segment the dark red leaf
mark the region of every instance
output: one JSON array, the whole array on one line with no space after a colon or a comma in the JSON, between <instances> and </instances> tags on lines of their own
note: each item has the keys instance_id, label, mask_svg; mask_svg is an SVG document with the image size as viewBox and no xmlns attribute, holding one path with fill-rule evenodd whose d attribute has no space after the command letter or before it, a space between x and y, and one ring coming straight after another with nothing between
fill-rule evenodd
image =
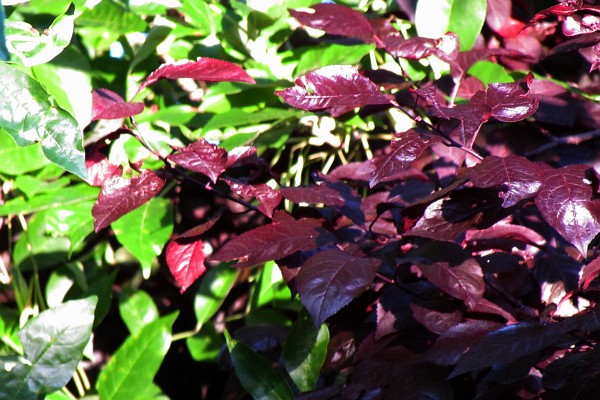
<instances>
[{"instance_id":1,"label":"dark red leaf","mask_svg":"<svg viewBox=\"0 0 600 400\"><path fill-rule=\"evenodd\" d=\"M471 312L484 313L489 314L498 315L506 319L507 323L511 324L518 322L512 314L501 307L495 303L492 302L483 297L482 297L472 309Z\"/></svg>"},{"instance_id":2,"label":"dark red leaf","mask_svg":"<svg viewBox=\"0 0 600 400\"><path fill-rule=\"evenodd\" d=\"M377 86L371 81L358 73L356 69L346 65L331 65L308 73L295 81L296 86L274 93L279 96L287 103L294 107L310 111L326 110L334 117L339 116L358 107L367 105L390 104L390 100L378 90Z\"/></svg>"},{"instance_id":3,"label":"dark red leaf","mask_svg":"<svg viewBox=\"0 0 600 400\"><path fill-rule=\"evenodd\" d=\"M153 171L145 170L140 176L129 179L115 176L105 181L98 198L92 210L94 221L94 226L96 232L108 226L122 216L137 208L151 199L159 193L165 184L164 178Z\"/></svg>"},{"instance_id":4,"label":"dark red leaf","mask_svg":"<svg viewBox=\"0 0 600 400\"><path fill-rule=\"evenodd\" d=\"M188 238L186 239L196 238L212 228L216 222L218 222L222 214L222 211L219 211L217 214L211 217L205 222L194 227L177 236L177 238Z\"/></svg>"},{"instance_id":5,"label":"dark red leaf","mask_svg":"<svg viewBox=\"0 0 600 400\"><path fill-rule=\"evenodd\" d=\"M204 244L200 239L178 238L169 242L166 248L166 261L170 271L176 280L182 294L194 281L203 274L206 270L204 263L205 256L204 253Z\"/></svg>"},{"instance_id":6,"label":"dark red leaf","mask_svg":"<svg viewBox=\"0 0 600 400\"><path fill-rule=\"evenodd\" d=\"M459 175L470 179L474 186L484 188L502 188L500 196L503 200L503 207L511 207L523 200L534 196L541 186L541 180L540 175L544 169L538 164L532 162L521 156L511 155L507 157L488 156L481 163L469 168L462 170Z\"/></svg>"},{"instance_id":7,"label":"dark red leaf","mask_svg":"<svg viewBox=\"0 0 600 400\"><path fill-rule=\"evenodd\" d=\"M552 48L548 55L552 55L567 52L597 45L600 40L600 32L593 32L593 33L581 35L577 36L572 39L567 40L556 46Z\"/></svg>"},{"instance_id":8,"label":"dark red leaf","mask_svg":"<svg viewBox=\"0 0 600 400\"><path fill-rule=\"evenodd\" d=\"M251 164L256 164L260 162L257 155L257 151L255 147L247 146L243 146L241 147L237 147L228 152L227 159L226 168L231 168L240 167Z\"/></svg>"},{"instance_id":9,"label":"dark red leaf","mask_svg":"<svg viewBox=\"0 0 600 400\"><path fill-rule=\"evenodd\" d=\"M442 141L439 137L428 135L423 130L412 129L405 132L396 134L397 139L391 141L390 152L383 156L374 159L373 162L375 169L372 173L369 184L373 187L381 182L386 182L395 179L411 167L413 161L427 148L433 144Z\"/></svg>"},{"instance_id":10,"label":"dark red leaf","mask_svg":"<svg viewBox=\"0 0 600 400\"><path fill-rule=\"evenodd\" d=\"M586 172L590 168L584 165L572 165L557 169L548 169L543 177L542 186L535 200L537 206L545 220L568 241L579 250L582 255L586 258L588 245L600 231L600 200L592 200L593 191L591 182L586 179Z\"/></svg>"},{"instance_id":11,"label":"dark red leaf","mask_svg":"<svg viewBox=\"0 0 600 400\"><path fill-rule=\"evenodd\" d=\"M255 197L260 203L259 210L272 219L274 211L280 203L283 197L282 193L279 191L274 189L263 183L251 185L232 181L227 179L227 182L232 191L242 197Z\"/></svg>"},{"instance_id":12,"label":"dark red leaf","mask_svg":"<svg viewBox=\"0 0 600 400\"><path fill-rule=\"evenodd\" d=\"M330 180L348 180L361 181L365 182L369 181L371 175L374 170L374 166L371 160L360 162L350 162L346 164L341 165L330 172L327 176Z\"/></svg>"},{"instance_id":13,"label":"dark red leaf","mask_svg":"<svg viewBox=\"0 0 600 400\"><path fill-rule=\"evenodd\" d=\"M267 261L283 258L301 250L309 251L336 240L334 235L321 227L320 221L315 219L305 219L295 220L290 218L282 222L275 222L246 232L226 243L211 259L225 261L239 260L236 266L241 267L252 266Z\"/></svg>"},{"instance_id":14,"label":"dark red leaf","mask_svg":"<svg viewBox=\"0 0 600 400\"><path fill-rule=\"evenodd\" d=\"M247 74L240 66L226 61L206 57L199 58L195 61L183 60L173 63L163 64L148 76L138 89L136 95L143 89L163 78L170 79L190 78L196 80L202 81L219 82L225 81L230 82L238 82L255 83L254 79Z\"/></svg>"},{"instance_id":15,"label":"dark red leaf","mask_svg":"<svg viewBox=\"0 0 600 400\"><path fill-rule=\"evenodd\" d=\"M589 286L592 281L600 275L600 257L598 257L593 260L584 266L582 270L580 275L579 286L586 290Z\"/></svg>"},{"instance_id":16,"label":"dark red leaf","mask_svg":"<svg viewBox=\"0 0 600 400\"><path fill-rule=\"evenodd\" d=\"M380 261L376 259L359 258L338 249L332 249L317 253L308 259L302 267L296 279L298 292L301 300L317 326L321 325L325 320L337 312L371 285L375 277L375 273Z\"/></svg>"},{"instance_id":17,"label":"dark red leaf","mask_svg":"<svg viewBox=\"0 0 600 400\"><path fill-rule=\"evenodd\" d=\"M577 14L570 15L572 16L567 16L563 22L562 27L562 31L565 36L573 36L590 33L594 32L600 29L600 17L596 15L589 14L585 14L581 16Z\"/></svg>"},{"instance_id":18,"label":"dark red leaf","mask_svg":"<svg viewBox=\"0 0 600 400\"><path fill-rule=\"evenodd\" d=\"M475 259L470 258L457 265L450 265L446 262L438 262L431 264L425 264L421 263L417 264L418 268L427 279L448 294L465 302L469 309L473 308L482 297L485 290L485 284L481 267Z\"/></svg>"},{"instance_id":19,"label":"dark red leaf","mask_svg":"<svg viewBox=\"0 0 600 400\"><path fill-rule=\"evenodd\" d=\"M420 59L428 57L436 52L436 42L434 39L419 37L414 37L406 39L401 36L393 36L388 38L385 42L386 50L395 57L400 57L408 59Z\"/></svg>"},{"instance_id":20,"label":"dark red leaf","mask_svg":"<svg viewBox=\"0 0 600 400\"><path fill-rule=\"evenodd\" d=\"M111 164L106 156L101 151L93 151L91 155L86 156L85 164L88 176L87 182L93 186L102 186L105 181L113 177L122 175L123 170L121 166Z\"/></svg>"},{"instance_id":21,"label":"dark red leaf","mask_svg":"<svg viewBox=\"0 0 600 400\"><path fill-rule=\"evenodd\" d=\"M505 223L498 223L486 229L480 230L468 230L465 235L465 242L472 242L485 240L502 239L510 239L532 244L538 246L543 246L546 242L543 236L529 228L524 226Z\"/></svg>"},{"instance_id":22,"label":"dark red leaf","mask_svg":"<svg viewBox=\"0 0 600 400\"><path fill-rule=\"evenodd\" d=\"M502 30L502 29L509 20L511 16L512 0L488 0L487 4L486 23L493 31L498 32Z\"/></svg>"},{"instance_id":23,"label":"dark red leaf","mask_svg":"<svg viewBox=\"0 0 600 400\"><path fill-rule=\"evenodd\" d=\"M210 178L214 184L217 180L227 167L228 157L226 150L208 142L204 139L200 139L168 157L169 160L191 171L201 173Z\"/></svg>"},{"instance_id":24,"label":"dark red leaf","mask_svg":"<svg viewBox=\"0 0 600 400\"><path fill-rule=\"evenodd\" d=\"M413 314L413 318L420 323L431 332L438 334L442 334L458 324L462 321L462 313L458 310L446 312L441 311L424 306L418 303L414 303L409 304Z\"/></svg>"},{"instance_id":25,"label":"dark red leaf","mask_svg":"<svg viewBox=\"0 0 600 400\"><path fill-rule=\"evenodd\" d=\"M124 101L118 94L107 89L95 89L92 93L92 121L103 119L120 119L129 117L141 113L144 109L144 103L129 103Z\"/></svg>"},{"instance_id":26,"label":"dark red leaf","mask_svg":"<svg viewBox=\"0 0 600 400\"><path fill-rule=\"evenodd\" d=\"M329 34L357 38L369 43L374 42L374 31L369 21L362 13L345 6L334 4L316 4L310 9L305 9L289 10L291 16L303 25L324 31Z\"/></svg>"}]
</instances>

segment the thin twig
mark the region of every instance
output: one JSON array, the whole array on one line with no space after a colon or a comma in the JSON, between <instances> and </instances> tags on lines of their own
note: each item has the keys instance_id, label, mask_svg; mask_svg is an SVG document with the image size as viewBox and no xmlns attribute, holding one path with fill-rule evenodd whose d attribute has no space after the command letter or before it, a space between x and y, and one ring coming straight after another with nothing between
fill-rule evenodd
<instances>
[{"instance_id":1,"label":"thin twig","mask_svg":"<svg viewBox=\"0 0 600 400\"><path fill-rule=\"evenodd\" d=\"M591 140L600 137L600 129L596 129L591 131L575 134L569 135L561 137L549 136L550 142L528 151L523 155L526 157L530 157L542 153L555 147L563 144L572 145L577 145L583 142Z\"/></svg>"}]
</instances>

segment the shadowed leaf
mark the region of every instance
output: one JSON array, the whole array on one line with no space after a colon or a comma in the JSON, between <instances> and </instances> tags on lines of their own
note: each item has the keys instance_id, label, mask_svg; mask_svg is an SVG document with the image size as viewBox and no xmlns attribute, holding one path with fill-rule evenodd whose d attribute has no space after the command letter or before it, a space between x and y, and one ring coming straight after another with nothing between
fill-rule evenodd
<instances>
[{"instance_id":1,"label":"shadowed leaf","mask_svg":"<svg viewBox=\"0 0 600 400\"><path fill-rule=\"evenodd\" d=\"M600 257L593 260L589 263L584 266L582 270L580 275L579 286L586 290L591 282L600 275Z\"/></svg>"},{"instance_id":2,"label":"shadowed leaf","mask_svg":"<svg viewBox=\"0 0 600 400\"><path fill-rule=\"evenodd\" d=\"M233 180L226 180L232 191L242 197L255 197L260 203L259 210L269 217L272 218L274 211L280 203L283 197L281 192L272 188L265 183L250 185L232 181Z\"/></svg>"}]
</instances>

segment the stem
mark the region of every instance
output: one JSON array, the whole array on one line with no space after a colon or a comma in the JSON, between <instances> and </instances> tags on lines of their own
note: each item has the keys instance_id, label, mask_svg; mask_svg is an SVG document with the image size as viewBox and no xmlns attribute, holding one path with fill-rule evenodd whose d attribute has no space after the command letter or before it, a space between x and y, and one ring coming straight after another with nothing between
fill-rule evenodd
<instances>
[{"instance_id":1,"label":"stem","mask_svg":"<svg viewBox=\"0 0 600 400\"><path fill-rule=\"evenodd\" d=\"M528 151L523 155L526 157L530 157L544 152L554 147L564 144L573 145L577 145L585 141L588 141L600 137L600 129L596 129L591 131L575 134L565 136L561 137L549 136L550 142Z\"/></svg>"}]
</instances>

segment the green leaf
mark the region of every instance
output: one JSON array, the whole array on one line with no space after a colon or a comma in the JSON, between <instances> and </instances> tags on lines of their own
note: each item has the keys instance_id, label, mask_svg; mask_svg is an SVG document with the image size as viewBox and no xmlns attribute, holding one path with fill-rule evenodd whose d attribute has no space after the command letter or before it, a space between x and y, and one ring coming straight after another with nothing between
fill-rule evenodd
<instances>
[{"instance_id":1,"label":"green leaf","mask_svg":"<svg viewBox=\"0 0 600 400\"><path fill-rule=\"evenodd\" d=\"M325 361L327 354L327 348L329 341L329 331L326 324L322 324L318 330L315 326L314 323L307 313L302 313L288 334L283 352L284 363L287 370L293 380L301 391L307 391L315 388L321 369Z\"/></svg>"},{"instance_id":2,"label":"green leaf","mask_svg":"<svg viewBox=\"0 0 600 400\"><path fill-rule=\"evenodd\" d=\"M172 30L170 26L158 25L152 27L148 33L144 42L137 50L131 62L129 69L131 72L140 63L155 53L157 46L161 43L168 37ZM130 2L130 6L132 5Z\"/></svg>"},{"instance_id":3,"label":"green leaf","mask_svg":"<svg viewBox=\"0 0 600 400\"><path fill-rule=\"evenodd\" d=\"M102 31L117 34L122 34L130 32L144 32L147 27L146 22L139 16L129 11L110 0L103 0L91 9L86 11L81 15L77 19L78 26L102 28Z\"/></svg>"},{"instance_id":4,"label":"green leaf","mask_svg":"<svg viewBox=\"0 0 600 400\"><path fill-rule=\"evenodd\" d=\"M94 200L98 197L99 189L85 184L76 184L56 192L41 194L34 197L28 200L22 197L11 200L0 206L0 216L4 216L20 214L27 214L34 213L54 208L84 203Z\"/></svg>"},{"instance_id":5,"label":"green leaf","mask_svg":"<svg viewBox=\"0 0 600 400\"><path fill-rule=\"evenodd\" d=\"M202 277L200 285L194 299L194 310L198 325L202 325L208 321L218 310L223 303L225 298L232 288L238 275L239 270L235 268L231 268L228 264L221 264L216 267L208 269Z\"/></svg>"},{"instance_id":6,"label":"green leaf","mask_svg":"<svg viewBox=\"0 0 600 400\"><path fill-rule=\"evenodd\" d=\"M6 21L6 34L7 46L10 52L26 66L32 66L42 64L51 60L61 53L65 47L69 45L74 31L74 8L72 5L66 13L56 18L50 27L41 34L28 23L21 21Z\"/></svg>"},{"instance_id":7,"label":"green leaf","mask_svg":"<svg viewBox=\"0 0 600 400\"><path fill-rule=\"evenodd\" d=\"M505 70L503 66L490 61L484 60L483 61L479 61L472 65L470 69L468 70L468 74L477 78L485 84L488 85L492 83L498 82L509 83L514 82L514 78Z\"/></svg>"},{"instance_id":8,"label":"green leaf","mask_svg":"<svg viewBox=\"0 0 600 400\"><path fill-rule=\"evenodd\" d=\"M119 305L119 310L121 317L132 335L136 335L144 326L158 319L159 317L159 312L151 296L143 290L138 290L133 294L121 298Z\"/></svg>"},{"instance_id":9,"label":"green leaf","mask_svg":"<svg viewBox=\"0 0 600 400\"><path fill-rule=\"evenodd\" d=\"M173 8L178 8L183 5L177 0L129 0L128 3L131 10L137 14L152 15L160 14L164 13L166 9Z\"/></svg>"},{"instance_id":10,"label":"green leaf","mask_svg":"<svg viewBox=\"0 0 600 400\"><path fill-rule=\"evenodd\" d=\"M279 268L273 261L270 261L265 263L261 270L255 286L252 298L252 307L257 308L273 302L275 300L288 300L292 298L291 293L287 285L284 281Z\"/></svg>"},{"instance_id":11,"label":"green leaf","mask_svg":"<svg viewBox=\"0 0 600 400\"><path fill-rule=\"evenodd\" d=\"M438 38L449 32L453 32L457 34L460 42L460 50L465 51L472 48L482 28L485 19L487 7L487 0L481 0L465 1L461 0L419 0L417 4L415 16L415 25L419 36L431 38Z\"/></svg>"},{"instance_id":12,"label":"green leaf","mask_svg":"<svg viewBox=\"0 0 600 400\"><path fill-rule=\"evenodd\" d=\"M83 148L82 131L77 122L69 113L56 105L53 100L40 83L14 66L6 64L0 64L0 93L6 94L0 98L0 127L4 128L13 138L18 145L24 146L40 142L45 156L51 161L64 169L85 179L87 175Z\"/></svg>"},{"instance_id":13,"label":"green leaf","mask_svg":"<svg viewBox=\"0 0 600 400\"><path fill-rule=\"evenodd\" d=\"M145 399L145 392L148 386L152 385L154 377L158 370L170 346L172 337L171 332L171 327L177 317L178 313L173 313L150 323L142 328L137 335L130 335L113 356L110 361L99 375L96 388L102 400L128 400Z\"/></svg>"},{"instance_id":14,"label":"green leaf","mask_svg":"<svg viewBox=\"0 0 600 400\"><path fill-rule=\"evenodd\" d=\"M375 49L375 45L370 44L354 45L350 45L330 44L307 49L301 54L297 65L294 71L294 75L298 76L321 67L331 65L352 64L357 64L361 59L371 51Z\"/></svg>"},{"instance_id":15,"label":"green leaf","mask_svg":"<svg viewBox=\"0 0 600 400\"><path fill-rule=\"evenodd\" d=\"M225 344L222 336L216 330L213 324L205 324L198 333L186 339L186 344L191 356L195 361L210 362L215 362L224 344Z\"/></svg>"},{"instance_id":16,"label":"green leaf","mask_svg":"<svg viewBox=\"0 0 600 400\"><path fill-rule=\"evenodd\" d=\"M0 173L3 173L16 176L37 170L50 162L44 157L41 145L38 143L24 147L17 145L13 139L4 129L0 128L0 158L2 161L0 164Z\"/></svg>"},{"instance_id":17,"label":"green leaf","mask_svg":"<svg viewBox=\"0 0 600 400\"><path fill-rule=\"evenodd\" d=\"M21 175L16 177L14 184L14 189L17 189L24 193L29 198L33 198L36 194L53 193L69 185L70 179L66 177L50 181L46 181L30 175Z\"/></svg>"},{"instance_id":18,"label":"green leaf","mask_svg":"<svg viewBox=\"0 0 600 400\"><path fill-rule=\"evenodd\" d=\"M219 25L220 19L218 15L211 10L209 5L206 1L188 0L184 0L182 10L184 14L194 26L201 29L200 36L206 36L213 32L216 33Z\"/></svg>"},{"instance_id":19,"label":"green leaf","mask_svg":"<svg viewBox=\"0 0 600 400\"><path fill-rule=\"evenodd\" d=\"M86 237L94 231L94 222L92 210L95 201L85 201L48 210L46 216L46 231L52 235L57 235L67 237L70 241L70 254L81 245Z\"/></svg>"},{"instance_id":20,"label":"green leaf","mask_svg":"<svg viewBox=\"0 0 600 400\"><path fill-rule=\"evenodd\" d=\"M0 399L36 399L61 388L67 384L81 359L85 346L89 343L94 317L94 311L97 301L96 296L85 299L69 301L55 308L44 311L27 323L19 333L19 337L23 346L25 354L25 359L17 362L10 370L6 370L10 364L5 360L0 361Z\"/></svg>"},{"instance_id":21,"label":"green leaf","mask_svg":"<svg viewBox=\"0 0 600 400\"><path fill-rule=\"evenodd\" d=\"M0 3L0 61L10 61L10 55L8 50L6 46L5 25L5 18L4 7L1 6L1 0Z\"/></svg>"},{"instance_id":22,"label":"green leaf","mask_svg":"<svg viewBox=\"0 0 600 400\"><path fill-rule=\"evenodd\" d=\"M203 128L203 134L211 130L235 126L241 126L257 124L268 121L275 120L279 122L292 118L299 118L302 114L301 112L275 108L266 108L252 113L237 109L233 109L223 113L215 115Z\"/></svg>"},{"instance_id":23,"label":"green leaf","mask_svg":"<svg viewBox=\"0 0 600 400\"><path fill-rule=\"evenodd\" d=\"M151 273L152 263L158 255L160 255L173 230L173 214L171 205L168 199L155 197L138 208L120 218L111 225L119 242L139 261L142 267L144 278L148 279Z\"/></svg>"},{"instance_id":24,"label":"green leaf","mask_svg":"<svg viewBox=\"0 0 600 400\"><path fill-rule=\"evenodd\" d=\"M225 331L225 336L231 359L233 365L237 376L245 390L256 400L292 400L294 397L291 389L284 377L280 372L274 369L269 361L262 356L256 353L244 344L234 340L230 337L227 331Z\"/></svg>"}]
</instances>

